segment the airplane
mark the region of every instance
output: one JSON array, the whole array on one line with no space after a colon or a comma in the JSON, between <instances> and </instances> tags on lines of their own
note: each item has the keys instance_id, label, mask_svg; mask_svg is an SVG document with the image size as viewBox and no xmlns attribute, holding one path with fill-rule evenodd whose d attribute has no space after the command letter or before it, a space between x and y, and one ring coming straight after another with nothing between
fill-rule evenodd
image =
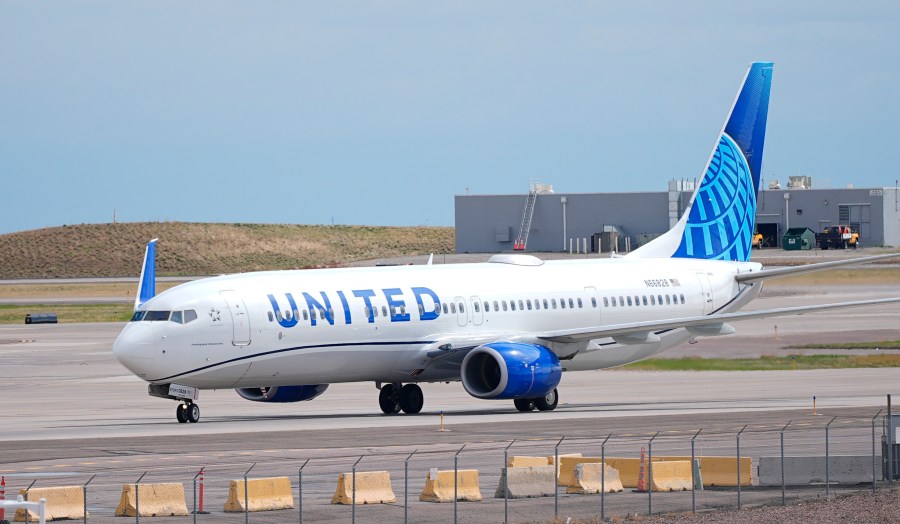
<instances>
[{"instance_id":1,"label":"airplane","mask_svg":"<svg viewBox=\"0 0 900 524\"><path fill-rule=\"evenodd\" d=\"M283 403L313 400L332 383L372 381L379 390L379 405L384 414L421 412L425 400L419 383L460 381L471 397L512 401L518 411L549 411L558 407L561 373L617 367L652 356L696 337L733 334L730 322L900 301L895 298L740 312L741 308L758 296L766 279L898 256L892 254L769 270L750 260L773 63L756 61L748 69L688 208L671 230L628 254L611 258L547 261L528 254L496 254L485 263L255 272L211 277L182 284L156 295L155 290L156 238L147 245L133 316L114 343L113 352L118 361L148 384L149 395L177 401L176 418L180 423L199 421L198 395L202 389L232 389L249 401Z\"/></svg>"}]
</instances>

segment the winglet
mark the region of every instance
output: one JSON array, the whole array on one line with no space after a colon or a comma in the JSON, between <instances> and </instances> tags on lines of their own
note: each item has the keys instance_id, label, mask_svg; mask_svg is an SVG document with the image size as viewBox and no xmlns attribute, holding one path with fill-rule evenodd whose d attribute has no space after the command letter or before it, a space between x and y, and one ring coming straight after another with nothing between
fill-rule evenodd
<instances>
[{"instance_id":1,"label":"winglet","mask_svg":"<svg viewBox=\"0 0 900 524\"><path fill-rule=\"evenodd\" d=\"M138 291L136 295L134 309L136 310L142 305L152 298L156 294L155 259L156 243L159 238L155 238L147 243L141 275L140 278Z\"/></svg>"}]
</instances>

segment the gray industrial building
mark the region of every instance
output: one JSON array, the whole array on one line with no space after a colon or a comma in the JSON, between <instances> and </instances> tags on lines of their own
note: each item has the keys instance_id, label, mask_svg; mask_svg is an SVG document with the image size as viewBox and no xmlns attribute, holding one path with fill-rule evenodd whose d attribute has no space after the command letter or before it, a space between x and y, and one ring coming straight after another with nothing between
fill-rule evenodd
<instances>
[{"instance_id":1,"label":"gray industrial building","mask_svg":"<svg viewBox=\"0 0 900 524\"><path fill-rule=\"evenodd\" d=\"M693 192L694 182L672 180L668 192L616 193L553 193L549 186L533 185L529 194L497 195L456 195L455 203L456 252L462 253L514 251L523 229L527 230L527 252L577 251L586 252L609 251L614 243L618 252L634 248L665 232L681 215ZM830 225L850 225L860 231L860 246L900 246L900 217L897 188L853 189L792 189L762 189L758 195L757 228L769 247L782 247L782 234L789 228L807 227L817 232ZM529 201L531 209L530 228L522 226L528 221Z\"/></svg>"}]
</instances>

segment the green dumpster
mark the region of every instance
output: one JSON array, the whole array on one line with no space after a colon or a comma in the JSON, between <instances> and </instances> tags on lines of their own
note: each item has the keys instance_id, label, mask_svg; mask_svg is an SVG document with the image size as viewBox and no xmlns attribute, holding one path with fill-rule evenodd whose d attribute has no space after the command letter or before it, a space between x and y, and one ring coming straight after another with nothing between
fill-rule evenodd
<instances>
[{"instance_id":1,"label":"green dumpster","mask_svg":"<svg viewBox=\"0 0 900 524\"><path fill-rule=\"evenodd\" d=\"M815 244L815 233L809 228L804 227L802 228L791 228L787 230L783 236L783 240L782 244L784 250L791 250L812 249Z\"/></svg>"}]
</instances>

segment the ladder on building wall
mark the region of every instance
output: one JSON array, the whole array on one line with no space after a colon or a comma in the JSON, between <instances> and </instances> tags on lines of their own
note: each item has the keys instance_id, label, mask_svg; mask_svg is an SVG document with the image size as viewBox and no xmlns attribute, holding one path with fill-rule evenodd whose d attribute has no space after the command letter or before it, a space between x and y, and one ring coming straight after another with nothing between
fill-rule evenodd
<instances>
[{"instance_id":1,"label":"ladder on building wall","mask_svg":"<svg viewBox=\"0 0 900 524\"><path fill-rule=\"evenodd\" d=\"M533 213L540 184L529 180L529 191L526 200L519 234L514 245L514 250L521 251L525 250L532 222Z\"/></svg>"}]
</instances>

